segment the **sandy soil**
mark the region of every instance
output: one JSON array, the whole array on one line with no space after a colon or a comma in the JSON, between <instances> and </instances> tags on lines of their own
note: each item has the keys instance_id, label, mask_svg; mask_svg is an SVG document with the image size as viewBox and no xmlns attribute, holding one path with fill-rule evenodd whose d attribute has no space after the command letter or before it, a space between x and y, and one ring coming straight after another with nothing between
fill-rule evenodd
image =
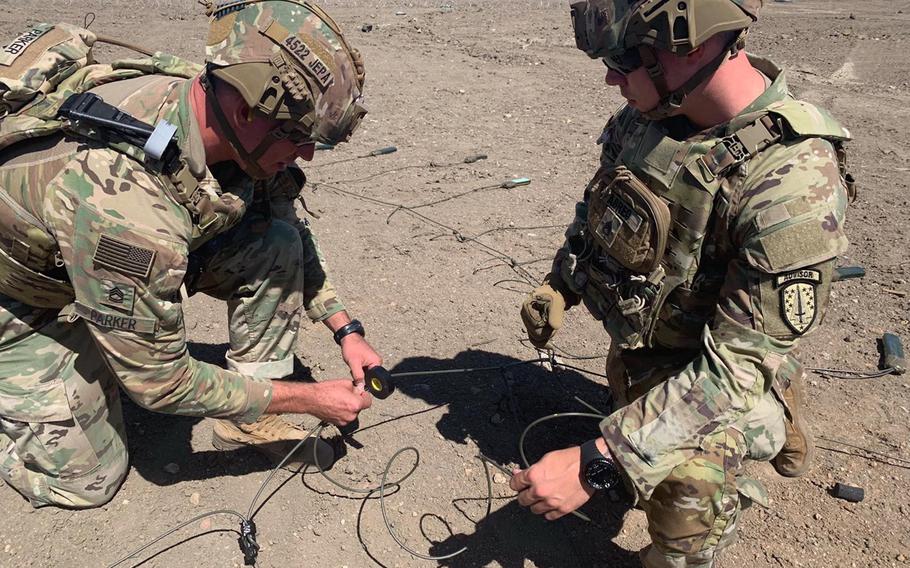
<instances>
[{"instance_id":1,"label":"sandy soil","mask_svg":"<svg viewBox=\"0 0 910 568\"><path fill-rule=\"evenodd\" d=\"M369 337L393 371L502 365L536 356L525 343L517 309L528 286L510 265L541 278L599 154L594 139L621 99L602 84L603 67L575 50L565 4L546 0L494 2L340 0L326 3L367 59L370 114L353 144L318 155L309 170L308 205L321 216L312 221L350 311L365 323ZM445 566L636 566L636 552L647 543L644 518L621 498L589 508L596 525L570 518L549 524L519 508L498 475L492 514L484 518L485 482L478 451L503 464L518 463L517 438L527 423L550 412L586 410L571 397L578 395L595 406L606 401L602 379L575 372L523 367L508 372L400 380L399 393L362 415L361 450L351 449L331 475L359 487L377 483L387 461L398 448L411 445L420 451L420 467L387 502L390 521L410 547L433 556L468 549ZM910 187L910 2L904 0L802 1L769 4L751 38L751 49L787 66L795 93L830 110L853 130L852 163L861 188L860 200L849 210L848 233L853 246L842 262L866 266L868 277L838 284L825 328L802 344L802 357L809 365L872 369L879 363L876 339L889 330L910 338L907 261ZM771 510L752 509L743 518L740 543L717 564L721 567L869 567L910 565L910 377L849 382L811 376L811 416L824 448L808 478L787 481L761 463L749 471L767 485L773 500ZM252 453L219 454L210 447L211 422L155 415L130 406L127 417L133 471L112 504L95 511L33 510L10 489L1 489L0 566L104 566L181 521L218 508L245 510L270 469L267 461ZM378 500L338 490L316 474L280 473L256 519L262 546L259 566L430 566L399 548L385 529ZM207 24L195 2L171 0L19 0L0 6L0 37L9 38L28 24L41 21L82 23L86 12L95 12L93 30L199 60ZM242 566L230 516L192 523L127 566ZM227 342L225 306L194 296L186 312L193 352L205 360L221 361ZM301 335L299 354L316 379L345 376L345 366L323 327L308 326ZM604 355L607 337L585 312L575 310L556 343L573 355ZM384 201L416 205L515 178L531 177L530 186L484 190L418 210L456 233L398 211L341 194L320 183ZM594 424L569 421L536 429L529 444L532 457L590 435ZM866 501L854 505L834 499L828 491L838 481L865 487ZM399 147L396 154L329 165L389 144ZM839 443L845 442L904 459L883 459ZM579 367L600 372L602 359L575 361ZM401 474L414 460L405 453L392 471ZM486 153L487 160L459 165L465 156ZM100 58L120 54L103 47Z\"/></svg>"}]
</instances>

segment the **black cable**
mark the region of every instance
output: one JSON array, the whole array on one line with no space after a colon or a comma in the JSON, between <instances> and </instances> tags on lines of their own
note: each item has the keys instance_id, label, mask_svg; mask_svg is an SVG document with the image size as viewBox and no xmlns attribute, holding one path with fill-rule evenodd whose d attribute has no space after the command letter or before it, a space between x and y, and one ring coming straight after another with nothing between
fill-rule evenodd
<instances>
[{"instance_id":1,"label":"black cable","mask_svg":"<svg viewBox=\"0 0 910 568\"><path fill-rule=\"evenodd\" d=\"M247 522L247 518L238 512L230 509L223 509L201 514L191 519L180 524L164 533L150 542L128 554L119 560L109 565L108 568L114 568L124 562L133 558L160 541L181 529L193 523L208 517L220 514L226 514L238 517L242 523Z\"/></svg>"},{"instance_id":2,"label":"black cable","mask_svg":"<svg viewBox=\"0 0 910 568\"><path fill-rule=\"evenodd\" d=\"M529 424L523 431L519 439L519 452L525 469L530 466L524 447L524 442L529 431L540 424L551 420L567 418L584 418L601 420L607 417L601 414L574 412L567 413L557 413L542 417ZM587 522L592 522L588 516L576 510L571 512L571 514Z\"/></svg>"},{"instance_id":3,"label":"black cable","mask_svg":"<svg viewBox=\"0 0 910 568\"><path fill-rule=\"evenodd\" d=\"M894 455L876 451L846 442L822 436L818 436L819 439L835 444L865 452L865 453L905 464L910 465L910 460L894 456Z\"/></svg>"},{"instance_id":4,"label":"black cable","mask_svg":"<svg viewBox=\"0 0 910 568\"><path fill-rule=\"evenodd\" d=\"M354 493L369 495L378 492L386 529L399 546L413 556L428 560L445 560L450 559L466 551L467 546L444 556L429 556L410 549L400 538L389 521L385 505L386 488L394 486L400 488L402 483L414 474L420 460L419 450L410 446L398 450L388 461L378 486L369 488L360 488L349 486L334 479L328 475L319 462L316 443L313 449L313 462L321 475L331 483L344 490ZM234 515L241 520L240 543L248 565L254 565L259 546L256 540L256 526L252 519L257 511L256 505L265 489L281 469L310 437L318 439L328 424L322 422L315 430L308 432L274 468L260 485L251 502L246 516L234 510L226 509L213 511L199 515L174 527L148 543L130 553L107 567L113 568L138 555L160 541L181 529L204 518L220 514ZM495 366L392 373L392 377L427 376L497 371L502 372L509 368L548 361L555 366L562 367L597 376L604 376L544 357ZM572 412L554 414L534 421L523 431L519 441L519 450L525 467L529 466L524 449L524 441L528 432L539 424L552 419L577 417L588 418L604 418L601 414ZM398 457L406 451L415 452L415 462L411 469L395 482L388 483L388 475ZM487 516L491 513L493 497L492 480L488 466L492 465L507 475L511 475L511 471L479 453L477 458L483 464L487 481ZM573 515L590 522L589 517L575 510ZM593 406L576 397L581 404L593 410ZM429 410L444 406L439 405ZM356 431L361 431L376 425Z\"/></svg>"}]
</instances>

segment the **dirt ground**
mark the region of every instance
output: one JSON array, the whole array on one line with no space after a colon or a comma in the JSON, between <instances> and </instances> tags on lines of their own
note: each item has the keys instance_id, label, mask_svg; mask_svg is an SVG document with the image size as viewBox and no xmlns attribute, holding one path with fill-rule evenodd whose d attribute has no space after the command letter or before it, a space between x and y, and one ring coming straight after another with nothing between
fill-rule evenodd
<instances>
[{"instance_id":1,"label":"dirt ground","mask_svg":"<svg viewBox=\"0 0 910 568\"><path fill-rule=\"evenodd\" d=\"M325 3L366 57L369 116L352 144L318 155L309 167L308 205L321 216L311 220L347 305L393 372L507 364L536 356L523 339L517 307L530 286L509 266L513 264L541 279L600 153L594 141L621 98L603 84L603 66L575 50L565 2L538 0L493 2L341 0ZM388 567L431 566L637 566L636 552L647 543L644 516L620 498L587 506L595 525L571 517L550 524L520 509L498 475L492 514L484 518L486 483L478 452L501 464L519 463L518 436L530 421L553 412L584 411L575 395L596 406L607 404L603 380L576 372L519 367L510 371L399 380L399 393L362 415L361 449L352 449L330 474L359 488L377 483L387 461L397 449L411 445L420 451L419 468L387 502L390 521L410 548L441 556L467 546L465 553L443 563L417 559L398 547L385 528L378 500L339 490L315 473L280 472L257 515L261 566ZM873 370L879 362L876 339L889 330L910 341L907 250L910 245L910 0L801 0L768 4L749 46L788 68L792 88L800 97L827 107L853 131L852 166L860 185L860 199L847 213L851 249L841 263L867 267L868 277L837 284L826 324L800 346L807 365ZM770 510L754 508L743 516L740 542L717 563L718 567L865 567L910 566L910 375L852 382L810 376L810 411L822 450L809 477L786 481L765 464L752 464L748 472L765 483L773 499ZM130 405L127 416L132 472L110 505L93 511L33 510L11 488L0 489L0 567L105 566L182 521L218 508L245 511L271 465L254 453L218 454L210 445L211 421L153 415ZM189 0L17 0L0 5L0 37L10 38L27 25L40 21L82 23L87 12L95 13L93 31L200 60L207 26L201 8ZM242 566L233 517L219 516L192 524L124 566ZM216 301L194 296L187 305L187 319L194 355L222 362L227 340L226 309ZM307 326L300 335L299 355L318 380L347 374L339 353L323 326ZM556 343L572 355L597 356L607 352L606 334L583 310L573 310ZM532 432L529 453L532 457L591 435L593 420L553 422ZM530 186L481 190L419 211L450 230L399 211L333 191L331 187L385 201L415 206L516 177L532 178ZM866 500L856 505L837 500L828 493L836 481L865 487ZM332 164L392 144L398 153ZM587 370L602 371L602 358L573 361ZM414 454L405 453L389 476L408 470ZM478 152L489 158L470 164L459 163ZM122 53L104 47L98 52L105 60ZM895 457L889 458L847 446L843 442Z\"/></svg>"}]
</instances>

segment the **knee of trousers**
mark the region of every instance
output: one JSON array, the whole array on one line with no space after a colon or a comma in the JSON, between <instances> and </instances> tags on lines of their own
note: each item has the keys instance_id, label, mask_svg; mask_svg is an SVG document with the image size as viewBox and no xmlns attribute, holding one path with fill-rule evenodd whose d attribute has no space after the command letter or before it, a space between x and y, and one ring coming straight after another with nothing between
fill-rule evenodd
<instances>
[{"instance_id":1,"label":"knee of trousers","mask_svg":"<svg viewBox=\"0 0 910 568\"><path fill-rule=\"evenodd\" d=\"M292 280L298 278L303 269L303 257L304 251L302 241L299 232L291 225L281 220L273 220L263 237L261 250L256 251L258 261L264 265L263 267L269 274L270 279L274 280L278 278Z\"/></svg>"},{"instance_id":2,"label":"knee of trousers","mask_svg":"<svg viewBox=\"0 0 910 568\"><path fill-rule=\"evenodd\" d=\"M732 429L709 436L703 445L704 449L697 452L673 470L669 476L656 489L649 500L642 503L648 518L648 528L653 545L641 554L645 568L710 568L716 554L735 540L737 522L741 506L737 483L746 450L743 435Z\"/></svg>"},{"instance_id":3,"label":"knee of trousers","mask_svg":"<svg viewBox=\"0 0 910 568\"><path fill-rule=\"evenodd\" d=\"M48 479L52 505L81 509L101 506L111 501L116 494L126 477L129 469L128 458L124 452L111 462L99 464L98 468L88 474L71 479Z\"/></svg>"},{"instance_id":4,"label":"knee of trousers","mask_svg":"<svg viewBox=\"0 0 910 568\"><path fill-rule=\"evenodd\" d=\"M127 452L121 452L114 455L108 455L94 468L85 474L74 476L55 476L48 473L33 470L20 461L7 466L2 473L3 478L35 507L54 506L75 509L84 509L98 507L111 501L124 481L129 469Z\"/></svg>"}]
</instances>

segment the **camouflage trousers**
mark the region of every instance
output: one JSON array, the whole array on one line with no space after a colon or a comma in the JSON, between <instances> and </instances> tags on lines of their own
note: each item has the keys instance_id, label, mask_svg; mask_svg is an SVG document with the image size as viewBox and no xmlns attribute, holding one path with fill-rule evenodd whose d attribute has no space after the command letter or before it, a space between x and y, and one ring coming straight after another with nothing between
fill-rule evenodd
<instances>
[{"instance_id":1,"label":"camouflage trousers","mask_svg":"<svg viewBox=\"0 0 910 568\"><path fill-rule=\"evenodd\" d=\"M639 505L646 513L651 544L641 552L641 563L646 568L711 568L718 553L735 541L738 520L741 512L755 502L767 506L767 495L759 483L742 475L745 459L768 461L779 452L785 440L784 405L773 392L768 392L754 409L732 427L709 434L695 451L685 451L685 461L673 469L668 477L656 487L649 499L640 501ZM611 349L607 362L607 375L615 399L620 406L627 404L662 382L673 373L666 367L645 377L632 377L618 350ZM659 362L650 369L660 368Z\"/></svg>"},{"instance_id":2,"label":"camouflage trousers","mask_svg":"<svg viewBox=\"0 0 910 568\"><path fill-rule=\"evenodd\" d=\"M128 453L117 382L85 327L89 324L53 310L37 309L0 295L0 476L36 507L51 505L72 508L89 508L107 503L115 494L128 472ZM297 229L281 221L263 224L243 223L229 233L215 253L203 260L196 286L198 290L227 302L230 338L228 365L247 374L276 379L288 375L293 370L293 353L302 310L303 269L287 270L301 264L298 259L303 253Z\"/></svg>"}]
</instances>

